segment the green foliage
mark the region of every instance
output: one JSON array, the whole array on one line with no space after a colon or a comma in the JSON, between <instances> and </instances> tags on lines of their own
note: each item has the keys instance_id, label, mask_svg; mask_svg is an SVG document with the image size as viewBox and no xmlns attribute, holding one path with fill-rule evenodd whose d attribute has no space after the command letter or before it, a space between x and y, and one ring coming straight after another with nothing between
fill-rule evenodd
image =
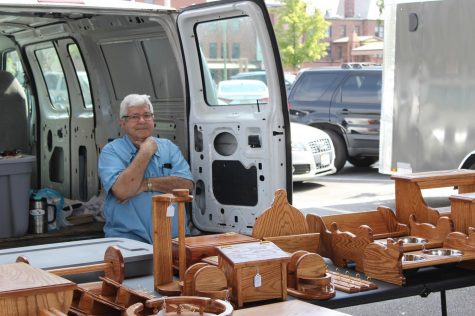
<instances>
[{"instance_id":1,"label":"green foliage","mask_svg":"<svg viewBox=\"0 0 475 316\"><path fill-rule=\"evenodd\" d=\"M282 0L283 6L275 9L277 23L274 26L283 64L291 67L295 69L304 62L318 60L325 56L328 43L320 41L326 37L326 31L329 25L325 20L320 11L316 10L312 16L306 13L306 4L301 0Z\"/></svg>"}]
</instances>

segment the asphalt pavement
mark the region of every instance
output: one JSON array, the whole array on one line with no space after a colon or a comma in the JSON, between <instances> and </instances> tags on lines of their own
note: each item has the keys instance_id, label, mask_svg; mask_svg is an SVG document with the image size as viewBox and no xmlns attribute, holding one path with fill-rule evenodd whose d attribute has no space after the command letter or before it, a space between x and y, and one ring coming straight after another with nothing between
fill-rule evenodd
<instances>
[{"instance_id":1,"label":"asphalt pavement","mask_svg":"<svg viewBox=\"0 0 475 316\"><path fill-rule=\"evenodd\" d=\"M394 210L394 182L389 175L379 174L377 164L368 168L355 168L349 164L338 174L316 178L314 181L302 183L294 183L293 200L292 204L303 212L324 215L374 210L379 206L387 206ZM399 316L403 315L408 316L442 315L440 293L432 293L425 298L417 296L343 308L337 310L351 315L360 316ZM475 315L475 287L470 287L446 291L447 315L462 316ZM447 197L457 192L452 188L423 190L424 199L429 206L437 208L451 205Z\"/></svg>"}]
</instances>

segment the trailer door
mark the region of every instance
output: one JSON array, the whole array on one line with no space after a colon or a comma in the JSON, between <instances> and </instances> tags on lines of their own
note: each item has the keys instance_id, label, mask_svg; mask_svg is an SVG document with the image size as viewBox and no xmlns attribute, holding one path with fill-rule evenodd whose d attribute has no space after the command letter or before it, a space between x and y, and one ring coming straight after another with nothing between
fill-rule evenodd
<instances>
[{"instance_id":1,"label":"trailer door","mask_svg":"<svg viewBox=\"0 0 475 316\"><path fill-rule=\"evenodd\" d=\"M190 162L195 184L192 218L195 225L202 230L219 232L232 231L250 234L257 216L271 206L275 190L282 188L287 189L290 202L292 190L289 122L283 73L277 46L268 14L263 2L241 1L231 1L197 5L180 13L177 20L185 65L190 157ZM252 79L243 80L232 77L243 72L258 72L265 75Z\"/></svg>"}]
</instances>

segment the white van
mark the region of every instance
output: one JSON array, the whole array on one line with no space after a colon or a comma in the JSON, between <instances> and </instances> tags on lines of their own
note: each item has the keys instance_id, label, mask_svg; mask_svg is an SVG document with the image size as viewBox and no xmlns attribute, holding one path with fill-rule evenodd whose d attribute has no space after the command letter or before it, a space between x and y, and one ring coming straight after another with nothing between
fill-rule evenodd
<instances>
[{"instance_id":1,"label":"white van","mask_svg":"<svg viewBox=\"0 0 475 316\"><path fill-rule=\"evenodd\" d=\"M14 75L24 91L0 91L0 106L7 115L0 116L0 151L14 149L36 156L37 167L33 173L35 188L49 187L61 192L66 198L87 201L101 190L97 170L97 159L102 147L111 140L123 135L118 123L120 101L129 93L149 94L154 107L156 135L170 139L178 145L190 164L195 183L191 210L193 223L201 230L217 232L232 231L250 233L256 217L271 204L275 190L285 187L291 200L292 187L289 122L283 73L276 42L267 10L263 1L218 1L190 7L179 12L171 8L124 1L95 1L100 4L92 6L82 1L15 0L0 2L0 43L1 69L0 84L9 85ZM250 70L266 72L269 97L266 103L250 101L245 104L223 105L217 100L216 89L220 81L229 79L237 73Z\"/></svg>"}]
</instances>

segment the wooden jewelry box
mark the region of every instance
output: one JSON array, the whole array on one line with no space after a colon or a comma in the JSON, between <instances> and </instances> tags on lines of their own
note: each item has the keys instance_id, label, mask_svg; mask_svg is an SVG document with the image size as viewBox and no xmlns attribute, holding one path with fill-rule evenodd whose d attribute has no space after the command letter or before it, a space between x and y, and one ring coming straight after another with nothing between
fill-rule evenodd
<instances>
[{"instance_id":1,"label":"wooden jewelry box","mask_svg":"<svg viewBox=\"0 0 475 316\"><path fill-rule=\"evenodd\" d=\"M290 259L289 255L271 242L266 241L217 247L218 253L218 265L224 272L228 282L228 286L232 287L232 300L238 307L242 307L244 303L279 298L283 300L287 300L287 265Z\"/></svg>"}]
</instances>

